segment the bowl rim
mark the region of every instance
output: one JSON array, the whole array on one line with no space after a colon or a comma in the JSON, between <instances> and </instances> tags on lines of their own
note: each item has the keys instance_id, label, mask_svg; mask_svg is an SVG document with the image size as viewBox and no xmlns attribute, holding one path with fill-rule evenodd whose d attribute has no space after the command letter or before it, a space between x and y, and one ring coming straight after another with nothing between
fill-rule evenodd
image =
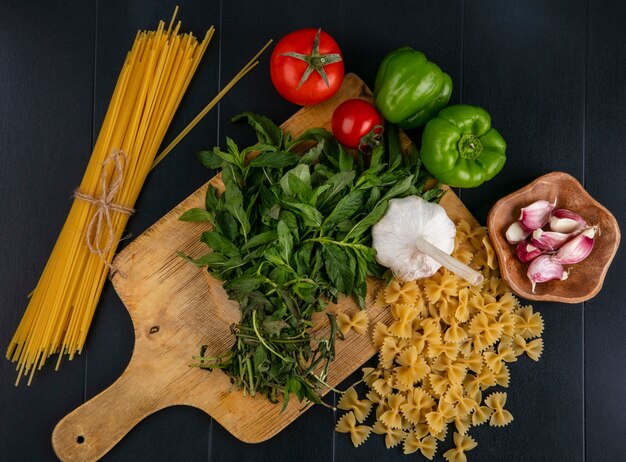
<instances>
[{"instance_id":1,"label":"bowl rim","mask_svg":"<svg viewBox=\"0 0 626 462\"><path fill-rule=\"evenodd\" d=\"M496 253L502 277L516 294L525 299L537 301L553 301L572 304L580 303L590 299L599 293L602 287L609 268L618 250L621 239L621 234L618 222L614 215L604 206L595 199L589 193L576 178L565 172L556 171L540 176L527 185L499 199L490 209L487 219L487 228ZM575 184L580 190L584 196L585 200L606 214L614 229L616 237L610 248L610 255L608 259L603 265L596 283L587 294L576 296L566 296L550 294L535 294L526 290L518 285L511 277L508 267L504 260L504 250L501 237L496 239L493 234L496 226L495 221L497 214L512 197L526 193L534 188L537 184L546 180L563 182L568 181ZM505 245L511 245L505 241Z\"/></svg>"}]
</instances>

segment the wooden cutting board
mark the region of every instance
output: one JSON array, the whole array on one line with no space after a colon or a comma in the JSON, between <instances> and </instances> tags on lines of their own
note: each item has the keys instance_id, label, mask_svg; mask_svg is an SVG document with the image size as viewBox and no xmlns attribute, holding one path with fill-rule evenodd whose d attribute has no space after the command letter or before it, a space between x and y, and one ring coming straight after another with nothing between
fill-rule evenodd
<instances>
[{"instance_id":1,"label":"wooden cutting board","mask_svg":"<svg viewBox=\"0 0 626 462\"><path fill-rule=\"evenodd\" d=\"M285 411L261 397L251 398L232 388L228 377L219 370L209 371L188 367L193 355L198 355L201 345L208 345L207 354L216 355L228 350L234 341L229 327L239 319L238 305L228 299L219 282L208 277L206 271L201 270L176 255L179 250L195 257L206 253L206 246L199 241L200 234L208 229L208 225L181 222L177 220L184 211L194 207L204 207L205 184L125 248L115 259L113 264L126 274L126 278L116 275L112 283L129 312L135 331L134 351L128 366L115 383L62 419L53 431L52 442L57 456L64 461L90 461L99 459L145 417L165 407L176 405L188 405L202 409L240 440L250 443L257 443L269 439L303 414L302 405L293 398ZM387 310L375 303L375 296L382 283L370 279L367 303L370 331L367 335L349 334L344 341L337 341L337 356L330 369L328 381L332 386L337 385L376 353L371 341L371 329L378 321L389 322L391 317ZM310 127L329 127L333 110L342 101L352 98L372 99L372 93L357 76L348 73L341 88L333 98L316 106L303 108L283 124L282 128L296 136ZM448 191L441 202L454 222L464 218L474 224L475 220L452 191ZM326 316L320 313L315 318L314 337L327 337L329 327ZM358 309L351 299L342 299L338 304L328 307L330 311L344 310L350 313ZM209 182L217 187L222 186L219 174Z\"/></svg>"}]
</instances>

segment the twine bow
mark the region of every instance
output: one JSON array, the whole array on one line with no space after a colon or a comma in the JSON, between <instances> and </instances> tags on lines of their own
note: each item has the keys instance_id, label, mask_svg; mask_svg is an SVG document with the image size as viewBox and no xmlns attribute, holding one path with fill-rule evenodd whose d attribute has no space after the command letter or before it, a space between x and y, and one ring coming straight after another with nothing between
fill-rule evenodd
<instances>
[{"instance_id":1,"label":"twine bow","mask_svg":"<svg viewBox=\"0 0 626 462\"><path fill-rule=\"evenodd\" d=\"M97 254L110 271L110 278L118 271L108 261L106 255L114 245L115 237L111 215L112 211L128 215L132 215L136 210L114 202L113 201L121 186L124 178L123 173L124 164L127 157L126 153L120 150L115 150L102 162L100 179L101 183L101 192L99 197L89 195L76 190L73 197L95 205L98 207L88 225L86 233L86 243L91 253ZM108 185L106 171L108 164L113 162L115 167L111 180ZM105 244L101 245L103 231L108 232L108 238Z\"/></svg>"}]
</instances>

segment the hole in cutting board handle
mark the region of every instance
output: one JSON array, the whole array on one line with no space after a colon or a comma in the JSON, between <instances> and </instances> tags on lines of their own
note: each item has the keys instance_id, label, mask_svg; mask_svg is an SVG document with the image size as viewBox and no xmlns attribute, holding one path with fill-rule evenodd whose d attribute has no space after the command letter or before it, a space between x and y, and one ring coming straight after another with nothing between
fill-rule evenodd
<instances>
[{"instance_id":1,"label":"hole in cutting board handle","mask_svg":"<svg viewBox=\"0 0 626 462\"><path fill-rule=\"evenodd\" d=\"M76 438L76 442L79 444L83 444L85 441L85 437L82 435L78 435Z\"/></svg>"}]
</instances>

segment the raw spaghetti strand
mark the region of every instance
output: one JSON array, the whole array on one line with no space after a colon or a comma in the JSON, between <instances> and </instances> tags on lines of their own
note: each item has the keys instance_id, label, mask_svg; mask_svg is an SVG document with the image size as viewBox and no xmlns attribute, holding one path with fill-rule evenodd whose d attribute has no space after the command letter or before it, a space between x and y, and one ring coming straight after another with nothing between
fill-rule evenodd
<instances>
[{"instance_id":1,"label":"raw spaghetti strand","mask_svg":"<svg viewBox=\"0 0 626 462\"><path fill-rule=\"evenodd\" d=\"M17 362L18 384L22 375L28 375L31 383L35 369L40 369L51 354L59 353L57 368L63 353L71 358L82 351L88 330L116 249L129 216L175 112L214 33L212 26L201 43L191 34L179 34L180 22L175 24L177 8L168 27L161 21L155 31L139 31L122 67L101 129L83 178L65 223L40 279L31 297L25 313L8 347L7 358ZM117 156L113 161L109 160L114 152L127 153L123 163Z\"/></svg>"},{"instance_id":2,"label":"raw spaghetti strand","mask_svg":"<svg viewBox=\"0 0 626 462\"><path fill-rule=\"evenodd\" d=\"M153 163L151 169L154 169L175 147L199 122L222 98L234 85L259 64L258 58L270 45L274 41L270 39L263 47L242 69L214 98L181 132L157 157Z\"/></svg>"}]
</instances>

